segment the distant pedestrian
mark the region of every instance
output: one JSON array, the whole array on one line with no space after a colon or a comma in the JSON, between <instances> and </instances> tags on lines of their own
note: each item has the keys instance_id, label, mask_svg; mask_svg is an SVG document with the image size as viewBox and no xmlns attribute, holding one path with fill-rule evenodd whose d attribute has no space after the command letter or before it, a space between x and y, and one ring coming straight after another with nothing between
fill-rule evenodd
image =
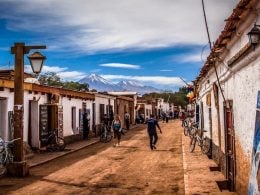
<instances>
[{"instance_id":1,"label":"distant pedestrian","mask_svg":"<svg viewBox=\"0 0 260 195\"><path fill-rule=\"evenodd\" d=\"M120 144L121 138L121 134L122 130L121 121L118 115L117 114L114 120L113 119L112 126L111 124L114 134L114 147L119 146Z\"/></svg>"},{"instance_id":2,"label":"distant pedestrian","mask_svg":"<svg viewBox=\"0 0 260 195\"><path fill-rule=\"evenodd\" d=\"M156 149L156 144L158 140L158 136L157 134L156 127L158 127L158 130L159 128L161 135L162 133L161 129L157 121L154 117L155 116L151 114L149 119L146 121L147 125L147 129L150 140L150 146L151 150Z\"/></svg>"},{"instance_id":3,"label":"distant pedestrian","mask_svg":"<svg viewBox=\"0 0 260 195\"><path fill-rule=\"evenodd\" d=\"M128 129L129 131L130 125L130 116L128 112L125 112L124 118L127 131Z\"/></svg>"},{"instance_id":4,"label":"distant pedestrian","mask_svg":"<svg viewBox=\"0 0 260 195\"><path fill-rule=\"evenodd\" d=\"M83 114L83 139L88 139L89 137L89 128L90 130L89 125L89 116L87 111L85 110Z\"/></svg>"}]
</instances>

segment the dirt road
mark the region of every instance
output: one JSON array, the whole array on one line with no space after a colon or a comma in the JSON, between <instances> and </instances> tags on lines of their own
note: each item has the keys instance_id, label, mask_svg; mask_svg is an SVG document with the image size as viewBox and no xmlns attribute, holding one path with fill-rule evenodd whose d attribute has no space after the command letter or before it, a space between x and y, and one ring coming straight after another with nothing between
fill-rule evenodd
<instances>
[{"instance_id":1,"label":"dirt road","mask_svg":"<svg viewBox=\"0 0 260 195\"><path fill-rule=\"evenodd\" d=\"M171 121L168 123L160 123L163 133L159 138L157 150L151 151L148 145L148 138L145 127L130 131L124 137L120 147L113 148L112 143L99 143L83 149L79 151L34 168L30 170L31 176L24 178L6 178L0 179L0 194L60 194L184 194L184 179L183 166L181 128L175 128L180 121Z\"/></svg>"}]
</instances>

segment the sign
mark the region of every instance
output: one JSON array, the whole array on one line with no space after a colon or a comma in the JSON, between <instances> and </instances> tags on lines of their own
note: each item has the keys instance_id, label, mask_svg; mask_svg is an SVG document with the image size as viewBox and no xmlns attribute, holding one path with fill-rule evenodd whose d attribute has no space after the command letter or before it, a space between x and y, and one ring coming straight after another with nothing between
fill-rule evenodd
<instances>
[{"instance_id":1,"label":"sign","mask_svg":"<svg viewBox=\"0 0 260 195\"><path fill-rule=\"evenodd\" d=\"M41 147L46 145L48 140L49 133L48 124L48 109L47 105L40 105L40 135Z\"/></svg>"}]
</instances>

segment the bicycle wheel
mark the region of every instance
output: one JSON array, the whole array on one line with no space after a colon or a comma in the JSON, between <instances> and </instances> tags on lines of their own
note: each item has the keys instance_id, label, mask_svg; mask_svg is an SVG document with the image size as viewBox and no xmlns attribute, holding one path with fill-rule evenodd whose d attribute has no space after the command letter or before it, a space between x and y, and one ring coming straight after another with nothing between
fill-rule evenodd
<instances>
[{"instance_id":1,"label":"bicycle wheel","mask_svg":"<svg viewBox=\"0 0 260 195\"><path fill-rule=\"evenodd\" d=\"M208 154L210 150L210 142L204 137L202 140L201 150L203 154Z\"/></svg>"},{"instance_id":2,"label":"bicycle wheel","mask_svg":"<svg viewBox=\"0 0 260 195\"><path fill-rule=\"evenodd\" d=\"M5 151L4 151L0 153L0 176L1 176L5 174L7 170L6 167L7 155Z\"/></svg>"},{"instance_id":3,"label":"bicycle wheel","mask_svg":"<svg viewBox=\"0 0 260 195\"><path fill-rule=\"evenodd\" d=\"M113 135L110 131L107 135L107 142L110 142L112 140L113 136Z\"/></svg>"},{"instance_id":4,"label":"bicycle wheel","mask_svg":"<svg viewBox=\"0 0 260 195\"><path fill-rule=\"evenodd\" d=\"M193 152L195 149L197 139L195 135L194 137L191 138L190 145L190 152Z\"/></svg>"},{"instance_id":5,"label":"bicycle wheel","mask_svg":"<svg viewBox=\"0 0 260 195\"><path fill-rule=\"evenodd\" d=\"M63 151L65 149L66 145L66 144L63 138L59 137L57 137L57 143L59 151Z\"/></svg>"}]
</instances>

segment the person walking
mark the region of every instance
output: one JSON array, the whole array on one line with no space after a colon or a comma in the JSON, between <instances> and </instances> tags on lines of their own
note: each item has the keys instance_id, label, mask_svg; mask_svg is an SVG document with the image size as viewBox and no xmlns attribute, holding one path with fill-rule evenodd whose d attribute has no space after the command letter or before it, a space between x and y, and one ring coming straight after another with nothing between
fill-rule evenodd
<instances>
[{"instance_id":1,"label":"person walking","mask_svg":"<svg viewBox=\"0 0 260 195\"><path fill-rule=\"evenodd\" d=\"M149 119L148 119L146 123L147 123L147 129L150 140L150 146L151 150L157 149L156 148L156 144L158 140L158 137L156 129L157 126L159 130L162 135L162 131L157 121L154 117L155 116L151 114Z\"/></svg>"},{"instance_id":2,"label":"person walking","mask_svg":"<svg viewBox=\"0 0 260 195\"><path fill-rule=\"evenodd\" d=\"M130 126L130 116L128 112L125 112L124 118L126 126L126 129L129 130Z\"/></svg>"},{"instance_id":3,"label":"person walking","mask_svg":"<svg viewBox=\"0 0 260 195\"><path fill-rule=\"evenodd\" d=\"M118 146L120 145L121 137L121 133L122 129L121 125L121 121L118 115L116 115L115 119L113 121L111 126L113 130L114 134L114 139L115 139L114 143L114 147Z\"/></svg>"},{"instance_id":4,"label":"person walking","mask_svg":"<svg viewBox=\"0 0 260 195\"><path fill-rule=\"evenodd\" d=\"M87 140L88 138L89 140L89 128L90 130L89 125L89 116L87 111L85 110L84 109L83 118L83 139Z\"/></svg>"}]
</instances>

